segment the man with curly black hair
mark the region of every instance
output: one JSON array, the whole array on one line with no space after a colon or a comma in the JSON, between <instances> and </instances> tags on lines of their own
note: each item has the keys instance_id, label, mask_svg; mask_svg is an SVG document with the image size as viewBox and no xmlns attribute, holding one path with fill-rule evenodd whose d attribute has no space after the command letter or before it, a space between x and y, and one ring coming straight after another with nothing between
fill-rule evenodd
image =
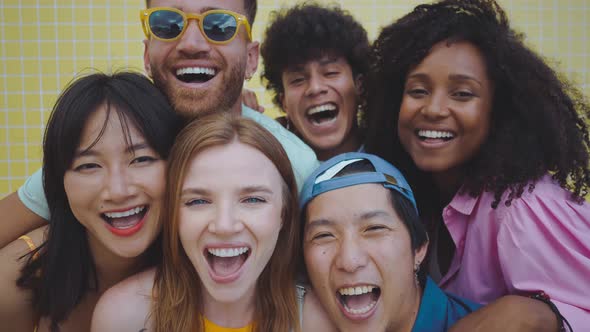
<instances>
[{"instance_id":1,"label":"man with curly black hair","mask_svg":"<svg viewBox=\"0 0 590 332\"><path fill-rule=\"evenodd\" d=\"M509 294L534 294L537 299L548 295L555 306L577 331L585 327L590 316L588 277L590 273L590 205L583 200L590 190L589 148L590 142L586 120L590 115L590 107L580 92L552 70L541 57L526 46L521 35L510 27L506 14L494 0L447 0L418 6L411 12L383 30L374 45L373 85L368 89L373 112L370 116L367 150L396 163L408 178L417 195L418 206L430 229L431 244L430 271L444 289L479 302L487 303Z\"/></svg>"},{"instance_id":2,"label":"man with curly black hair","mask_svg":"<svg viewBox=\"0 0 590 332\"><path fill-rule=\"evenodd\" d=\"M316 4L305 3L274 13L274 19L266 30L264 42L261 47L261 53L264 63L264 71L262 75L267 88L275 94L273 102L287 114L282 120L285 126L300 136L306 143L312 147L320 160L325 160L339 153L355 151L362 147L363 134L358 122L358 110L364 107L360 95L369 66L370 46L365 29L347 12L335 6L327 7Z\"/></svg>"}]
</instances>

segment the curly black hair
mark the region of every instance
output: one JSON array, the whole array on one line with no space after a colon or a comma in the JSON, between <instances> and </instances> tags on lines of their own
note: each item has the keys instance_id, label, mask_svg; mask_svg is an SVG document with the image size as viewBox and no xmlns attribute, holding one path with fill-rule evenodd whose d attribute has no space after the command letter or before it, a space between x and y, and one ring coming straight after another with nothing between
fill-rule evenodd
<instances>
[{"instance_id":1,"label":"curly black hair","mask_svg":"<svg viewBox=\"0 0 590 332\"><path fill-rule=\"evenodd\" d=\"M282 74L285 69L317 59L326 54L337 56L343 56L351 67L354 78L360 75L361 81L366 77L369 69L369 59L371 50L366 31L348 12L336 6L325 7L315 3L306 2L287 9L273 12L271 18L271 23L265 31L265 38L260 51L264 65L264 70L261 75L265 87L275 93L273 101L278 107L282 108L281 99L284 92L284 87L282 81Z\"/></svg>"},{"instance_id":2,"label":"curly black hair","mask_svg":"<svg viewBox=\"0 0 590 332\"><path fill-rule=\"evenodd\" d=\"M395 163L408 177L427 207L433 198L431 177L417 169L410 157L404 150L398 138L397 123L407 74L427 56L434 45L442 41L452 42L465 41L476 46L483 55L494 89L493 109L489 136L476 155L466 164L462 190L475 197L484 191L493 192L495 199L491 207L497 207L504 192L509 191L505 202L507 206L526 190L532 191L536 180L549 172L562 187L571 191L574 199L580 203L590 187L588 118L590 114L590 106L580 91L548 66L544 59L526 46L523 41L524 36L512 29L504 10L494 0L447 0L429 4L419 5L410 13L383 29L373 46L370 86L366 90L369 103L367 150Z\"/></svg>"}]
</instances>

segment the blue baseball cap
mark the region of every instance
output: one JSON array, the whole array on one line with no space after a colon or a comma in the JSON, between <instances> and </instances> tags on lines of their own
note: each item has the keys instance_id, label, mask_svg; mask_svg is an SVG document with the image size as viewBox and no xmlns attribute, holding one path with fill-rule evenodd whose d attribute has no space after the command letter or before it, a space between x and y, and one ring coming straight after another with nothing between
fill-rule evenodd
<instances>
[{"instance_id":1,"label":"blue baseball cap","mask_svg":"<svg viewBox=\"0 0 590 332\"><path fill-rule=\"evenodd\" d=\"M317 196L323 193L334 190L355 185L372 183L381 184L386 188L396 191L409 200L417 211L416 202L412 191L408 183L400 171L395 167L380 157L370 154L355 152L351 152L338 155L326 161L319 166L305 182L300 193L300 206L302 211L310 201ZM333 177L347 166L351 164L363 160L370 162L375 170L371 172L362 172Z\"/></svg>"}]
</instances>

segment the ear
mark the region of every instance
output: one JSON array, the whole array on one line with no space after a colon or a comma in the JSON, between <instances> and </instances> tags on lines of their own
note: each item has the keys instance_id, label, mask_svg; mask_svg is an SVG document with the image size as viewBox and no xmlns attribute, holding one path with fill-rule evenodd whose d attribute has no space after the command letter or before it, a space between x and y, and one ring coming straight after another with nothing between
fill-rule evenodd
<instances>
[{"instance_id":1,"label":"ear","mask_svg":"<svg viewBox=\"0 0 590 332\"><path fill-rule=\"evenodd\" d=\"M354 79L355 91L357 95L357 97L360 97L364 90L363 81L363 76L362 74L358 74Z\"/></svg>"},{"instance_id":2,"label":"ear","mask_svg":"<svg viewBox=\"0 0 590 332\"><path fill-rule=\"evenodd\" d=\"M144 39L143 41L144 47L144 53L143 57L144 63L144 68L147 74L150 78L153 78L152 75L149 57L149 53L148 51L149 45L149 41L148 39Z\"/></svg>"},{"instance_id":3,"label":"ear","mask_svg":"<svg viewBox=\"0 0 590 332\"><path fill-rule=\"evenodd\" d=\"M287 105L285 101L285 96L284 92L279 92L279 96L281 104L281 107L284 112L288 114L288 109Z\"/></svg>"},{"instance_id":4,"label":"ear","mask_svg":"<svg viewBox=\"0 0 590 332\"><path fill-rule=\"evenodd\" d=\"M246 78L251 78L257 70L259 58L259 42L255 41L248 43L247 48L247 55L246 70L245 72Z\"/></svg>"},{"instance_id":5,"label":"ear","mask_svg":"<svg viewBox=\"0 0 590 332\"><path fill-rule=\"evenodd\" d=\"M423 245L416 249L414 257L414 261L415 265L421 264L424 260L427 253L429 240L428 242L428 239Z\"/></svg>"}]
</instances>

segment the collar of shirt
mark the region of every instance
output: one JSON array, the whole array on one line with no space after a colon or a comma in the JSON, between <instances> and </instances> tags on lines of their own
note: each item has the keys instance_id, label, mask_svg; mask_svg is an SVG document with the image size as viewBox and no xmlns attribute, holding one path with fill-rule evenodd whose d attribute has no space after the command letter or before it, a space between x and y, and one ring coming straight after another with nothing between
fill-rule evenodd
<instances>
[{"instance_id":1,"label":"collar of shirt","mask_svg":"<svg viewBox=\"0 0 590 332\"><path fill-rule=\"evenodd\" d=\"M418 314L411 332L430 332L445 331L457 321L479 307L479 305L461 298L447 294L438 287L429 276L426 281L426 286L423 293Z\"/></svg>"}]
</instances>

